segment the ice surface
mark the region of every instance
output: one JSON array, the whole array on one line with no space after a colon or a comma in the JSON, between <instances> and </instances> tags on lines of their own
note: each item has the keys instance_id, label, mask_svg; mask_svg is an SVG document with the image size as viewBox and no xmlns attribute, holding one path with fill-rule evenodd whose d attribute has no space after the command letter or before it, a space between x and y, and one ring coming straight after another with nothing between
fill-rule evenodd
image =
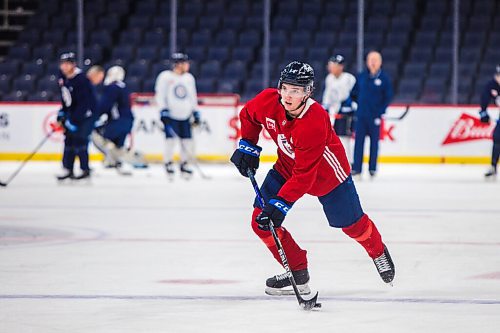
<instances>
[{"instance_id":1,"label":"ice surface","mask_svg":"<svg viewBox=\"0 0 500 333\"><path fill-rule=\"evenodd\" d=\"M273 297L263 294L265 278L283 271L249 228L253 190L248 180L243 178L229 165L200 165L213 180L200 179L168 181L160 165L138 171L131 177L123 177L94 163L95 172L91 183L56 184L54 176L59 170L59 163L29 163L7 188L0 188L0 332L361 332L500 332L500 182L485 182L482 177L485 166L435 165L381 165L378 177L373 182L366 178L356 184L365 210L377 224L396 264L396 280L393 288L384 284L363 249L340 231L329 227L316 198L304 197L294 207L284 223L302 246L308 250L312 289L319 291L320 310L308 312L299 309L294 297ZM5 181L19 164L2 162L0 166L0 180ZM261 181L269 165L263 165L257 176Z\"/></svg>"}]
</instances>

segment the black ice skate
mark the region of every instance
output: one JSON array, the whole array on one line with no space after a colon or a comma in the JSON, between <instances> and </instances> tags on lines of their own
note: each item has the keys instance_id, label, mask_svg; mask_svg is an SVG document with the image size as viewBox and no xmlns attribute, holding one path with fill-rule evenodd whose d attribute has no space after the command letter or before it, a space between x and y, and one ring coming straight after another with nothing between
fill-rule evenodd
<instances>
[{"instance_id":1,"label":"black ice skate","mask_svg":"<svg viewBox=\"0 0 500 333\"><path fill-rule=\"evenodd\" d=\"M68 169L64 169L63 173L59 175L56 176L57 180L59 181L63 181L67 179L73 179L74 177L73 171Z\"/></svg>"},{"instance_id":2,"label":"black ice skate","mask_svg":"<svg viewBox=\"0 0 500 333\"><path fill-rule=\"evenodd\" d=\"M388 250L384 244L384 250L383 254L373 260L380 276L384 282L391 285L395 275L395 267Z\"/></svg>"},{"instance_id":3,"label":"black ice skate","mask_svg":"<svg viewBox=\"0 0 500 333\"><path fill-rule=\"evenodd\" d=\"M267 279L266 284L266 288L265 293L269 295L295 295L294 291L287 273L284 273ZM307 295L311 293L308 283L310 279L307 268L302 270L294 271L292 272L300 295Z\"/></svg>"},{"instance_id":4,"label":"black ice skate","mask_svg":"<svg viewBox=\"0 0 500 333\"><path fill-rule=\"evenodd\" d=\"M168 180L173 180L175 172L174 169L173 164L174 163L170 161L170 162L165 163L165 168L167 175L167 177L170 179Z\"/></svg>"},{"instance_id":5,"label":"black ice skate","mask_svg":"<svg viewBox=\"0 0 500 333\"><path fill-rule=\"evenodd\" d=\"M77 176L73 176L72 179L77 180L90 179L90 170L82 170L82 172L81 174Z\"/></svg>"},{"instance_id":6,"label":"black ice skate","mask_svg":"<svg viewBox=\"0 0 500 333\"><path fill-rule=\"evenodd\" d=\"M187 180L191 178L193 174L193 172L189 167L187 162L182 162L180 165L181 176L185 179Z\"/></svg>"},{"instance_id":7,"label":"black ice skate","mask_svg":"<svg viewBox=\"0 0 500 333\"><path fill-rule=\"evenodd\" d=\"M487 170L487 171L484 176L487 180L491 180L496 179L497 173L496 167L492 166Z\"/></svg>"}]
</instances>

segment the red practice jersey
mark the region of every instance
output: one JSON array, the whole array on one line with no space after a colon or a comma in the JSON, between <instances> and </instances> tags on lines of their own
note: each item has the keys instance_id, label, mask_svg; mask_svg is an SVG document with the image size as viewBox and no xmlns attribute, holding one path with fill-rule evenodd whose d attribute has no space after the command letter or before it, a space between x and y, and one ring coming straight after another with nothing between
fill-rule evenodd
<instances>
[{"instance_id":1,"label":"red practice jersey","mask_svg":"<svg viewBox=\"0 0 500 333\"><path fill-rule=\"evenodd\" d=\"M306 193L315 196L324 196L345 180L350 173L350 166L343 146L339 138L333 130L328 113L315 101L309 97L306 103L304 110L297 118L291 120L287 119L285 110L280 101L280 96L277 89L270 88L264 90L244 106L240 113L242 137L257 145L262 127L264 127L277 145L278 159L274 168L287 180L277 195L288 201L295 202Z\"/></svg>"}]
</instances>

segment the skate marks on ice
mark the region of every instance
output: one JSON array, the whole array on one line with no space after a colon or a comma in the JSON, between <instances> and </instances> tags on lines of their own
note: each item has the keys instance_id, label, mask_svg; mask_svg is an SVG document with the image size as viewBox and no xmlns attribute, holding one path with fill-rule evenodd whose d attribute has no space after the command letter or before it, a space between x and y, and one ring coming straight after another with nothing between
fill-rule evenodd
<instances>
[{"instance_id":1,"label":"skate marks on ice","mask_svg":"<svg viewBox=\"0 0 500 333\"><path fill-rule=\"evenodd\" d=\"M294 295L284 296L269 296L265 295L259 296L233 296L229 295L225 296L203 295L194 296L188 295L94 295L44 294L22 294L0 295L0 299L21 299L34 300L38 299L57 300L131 300L144 301L151 300L174 301L210 301L233 302L249 301L250 302L262 301L277 302L296 302ZM321 294L321 301L329 301L332 306L337 302L362 303L392 303L403 304L407 303L414 304L445 304L476 305L480 304L487 305L500 305L500 299L465 299L443 298L415 298L395 297L391 298L377 297L358 297L336 296ZM325 307L329 307L326 302Z\"/></svg>"}]
</instances>

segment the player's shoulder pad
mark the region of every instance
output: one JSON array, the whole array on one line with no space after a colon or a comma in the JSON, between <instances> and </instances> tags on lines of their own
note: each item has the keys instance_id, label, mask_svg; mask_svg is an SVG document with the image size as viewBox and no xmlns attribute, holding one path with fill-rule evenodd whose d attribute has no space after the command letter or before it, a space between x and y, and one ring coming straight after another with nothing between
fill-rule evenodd
<instances>
[{"instance_id":1,"label":"player's shoulder pad","mask_svg":"<svg viewBox=\"0 0 500 333\"><path fill-rule=\"evenodd\" d=\"M348 72L344 72L345 74L349 79L350 80L351 80L355 81L356 79L356 78L353 74Z\"/></svg>"},{"instance_id":2,"label":"player's shoulder pad","mask_svg":"<svg viewBox=\"0 0 500 333\"><path fill-rule=\"evenodd\" d=\"M103 93L107 94L116 93L120 88L117 84L117 82L113 82L109 84L104 86Z\"/></svg>"},{"instance_id":3,"label":"player's shoulder pad","mask_svg":"<svg viewBox=\"0 0 500 333\"><path fill-rule=\"evenodd\" d=\"M275 88L267 88L263 90L260 93L255 96L255 98L264 99L268 98L272 98L279 95L278 92L279 91Z\"/></svg>"},{"instance_id":4,"label":"player's shoulder pad","mask_svg":"<svg viewBox=\"0 0 500 333\"><path fill-rule=\"evenodd\" d=\"M167 78L173 74L174 73L170 70L164 70L159 73L158 78Z\"/></svg>"},{"instance_id":5,"label":"player's shoulder pad","mask_svg":"<svg viewBox=\"0 0 500 333\"><path fill-rule=\"evenodd\" d=\"M85 80L90 82L90 80L89 80L84 72L78 69L77 69L73 78L73 80L78 81L85 81Z\"/></svg>"},{"instance_id":6,"label":"player's shoulder pad","mask_svg":"<svg viewBox=\"0 0 500 333\"><path fill-rule=\"evenodd\" d=\"M278 89L274 88L266 88L259 93L253 98L246 103L245 106L250 106L254 104L259 105L261 105L265 103L270 100L279 98Z\"/></svg>"},{"instance_id":7,"label":"player's shoulder pad","mask_svg":"<svg viewBox=\"0 0 500 333\"><path fill-rule=\"evenodd\" d=\"M322 116L327 115L329 114L325 112L325 110L321 104L312 98L309 98L308 101L310 101L309 111L312 111L312 113Z\"/></svg>"},{"instance_id":8,"label":"player's shoulder pad","mask_svg":"<svg viewBox=\"0 0 500 333\"><path fill-rule=\"evenodd\" d=\"M266 88L259 93L253 98L247 102L247 105L250 105L254 103L261 105L267 101L273 99L279 98L279 96L278 92L276 88Z\"/></svg>"},{"instance_id":9,"label":"player's shoulder pad","mask_svg":"<svg viewBox=\"0 0 500 333\"><path fill-rule=\"evenodd\" d=\"M116 88L122 89L126 87L126 83L122 81L115 81L111 83L110 86L114 86Z\"/></svg>"}]
</instances>

